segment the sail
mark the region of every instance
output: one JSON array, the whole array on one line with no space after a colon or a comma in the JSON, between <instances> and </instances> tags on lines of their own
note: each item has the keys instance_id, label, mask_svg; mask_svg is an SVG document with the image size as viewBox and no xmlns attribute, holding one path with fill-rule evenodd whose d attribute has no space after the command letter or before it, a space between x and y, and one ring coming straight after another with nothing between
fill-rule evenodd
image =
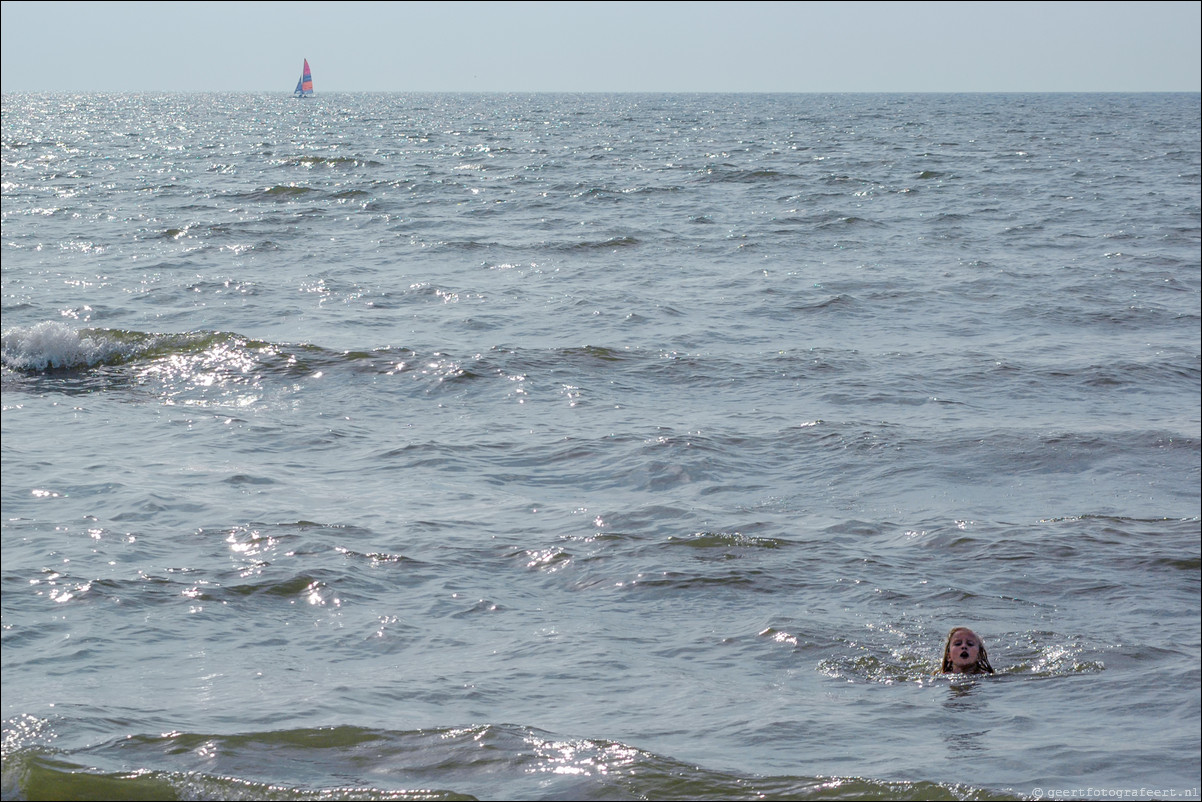
<instances>
[{"instance_id":1,"label":"sail","mask_svg":"<svg viewBox=\"0 0 1202 802\"><path fill-rule=\"evenodd\" d=\"M307 59L304 59L302 74L293 93L298 97L306 97L313 94L313 83L310 68Z\"/></svg>"}]
</instances>

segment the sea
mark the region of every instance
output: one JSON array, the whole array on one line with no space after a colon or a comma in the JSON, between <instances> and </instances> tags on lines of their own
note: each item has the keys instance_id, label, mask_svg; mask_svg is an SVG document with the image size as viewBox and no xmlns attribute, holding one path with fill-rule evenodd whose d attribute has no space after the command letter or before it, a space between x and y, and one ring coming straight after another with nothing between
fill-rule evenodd
<instances>
[{"instance_id":1,"label":"sea","mask_svg":"<svg viewBox=\"0 0 1202 802\"><path fill-rule=\"evenodd\" d=\"M2 118L2 678L4 799L543 800L1200 798L1202 244L1200 94L336 94L5 94ZM970 626L983 640L994 675L935 675L950 628Z\"/></svg>"}]
</instances>

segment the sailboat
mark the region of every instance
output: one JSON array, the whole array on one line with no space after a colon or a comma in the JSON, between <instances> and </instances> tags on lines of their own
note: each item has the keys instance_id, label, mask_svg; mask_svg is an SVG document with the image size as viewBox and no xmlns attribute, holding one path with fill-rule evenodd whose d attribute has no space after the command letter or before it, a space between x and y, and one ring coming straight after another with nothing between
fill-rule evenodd
<instances>
[{"instance_id":1,"label":"sailboat","mask_svg":"<svg viewBox=\"0 0 1202 802\"><path fill-rule=\"evenodd\" d=\"M304 59L302 75L298 80L294 93L297 98L304 98L313 95L313 83L310 68L307 59Z\"/></svg>"}]
</instances>

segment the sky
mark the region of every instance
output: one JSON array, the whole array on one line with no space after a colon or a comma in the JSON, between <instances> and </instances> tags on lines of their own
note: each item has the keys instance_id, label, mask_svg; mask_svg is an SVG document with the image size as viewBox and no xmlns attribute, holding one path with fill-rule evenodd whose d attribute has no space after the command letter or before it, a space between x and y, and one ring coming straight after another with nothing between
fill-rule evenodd
<instances>
[{"instance_id":1,"label":"sky","mask_svg":"<svg viewBox=\"0 0 1202 802\"><path fill-rule=\"evenodd\" d=\"M310 61L317 92L382 91L413 92L1077 92L1201 91L1202 2L535 2L28 2L5 0L0 29L0 80L4 91L293 91L305 57Z\"/></svg>"}]
</instances>

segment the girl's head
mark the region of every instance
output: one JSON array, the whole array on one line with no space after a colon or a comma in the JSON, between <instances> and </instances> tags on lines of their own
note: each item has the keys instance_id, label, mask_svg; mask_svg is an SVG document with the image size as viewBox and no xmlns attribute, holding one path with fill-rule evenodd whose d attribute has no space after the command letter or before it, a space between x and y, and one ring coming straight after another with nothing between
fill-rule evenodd
<instances>
[{"instance_id":1,"label":"girl's head","mask_svg":"<svg viewBox=\"0 0 1202 802\"><path fill-rule=\"evenodd\" d=\"M952 629L947 638L941 664L940 673L967 673L971 674L994 673L988 659L985 647L978 636L970 629L963 627L957 627Z\"/></svg>"}]
</instances>

